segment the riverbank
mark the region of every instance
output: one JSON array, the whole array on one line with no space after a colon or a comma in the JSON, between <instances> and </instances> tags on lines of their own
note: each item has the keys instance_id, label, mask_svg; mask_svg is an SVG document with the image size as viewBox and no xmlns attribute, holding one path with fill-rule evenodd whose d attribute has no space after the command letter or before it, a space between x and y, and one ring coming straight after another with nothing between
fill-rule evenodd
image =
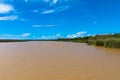
<instances>
[{"instance_id":1,"label":"riverbank","mask_svg":"<svg viewBox=\"0 0 120 80\"><path fill-rule=\"evenodd\" d=\"M46 40L34 39L36 40L28 39L0 39L0 42L22 42L35 41L57 41L55 40Z\"/></svg>"},{"instance_id":2,"label":"riverbank","mask_svg":"<svg viewBox=\"0 0 120 80\"><path fill-rule=\"evenodd\" d=\"M101 35L91 36L76 38L63 38L56 40L59 41L68 41L73 42L86 43L89 45L101 46L109 48L120 48L120 34L107 34L105 35Z\"/></svg>"},{"instance_id":3,"label":"riverbank","mask_svg":"<svg viewBox=\"0 0 120 80\"><path fill-rule=\"evenodd\" d=\"M34 41L62 41L71 42L86 43L89 45L101 46L109 48L120 48L120 33L118 34L109 34L103 35L89 36L85 37L73 38L62 38L56 39L42 40L38 39L36 40L26 39L22 40L18 39L14 40L16 39L11 40L7 39L9 40L3 39L1 39L0 42L19 42Z\"/></svg>"}]
</instances>

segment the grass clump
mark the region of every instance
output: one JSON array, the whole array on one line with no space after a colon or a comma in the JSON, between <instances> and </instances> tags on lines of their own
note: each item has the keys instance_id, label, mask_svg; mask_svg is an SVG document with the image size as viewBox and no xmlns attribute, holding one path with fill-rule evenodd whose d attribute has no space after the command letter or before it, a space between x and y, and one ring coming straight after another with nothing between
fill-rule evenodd
<instances>
[{"instance_id":1,"label":"grass clump","mask_svg":"<svg viewBox=\"0 0 120 80\"><path fill-rule=\"evenodd\" d=\"M120 48L120 33L118 34L113 34L101 35L91 36L76 38L71 38L73 39L66 38L62 39L58 39L58 41L69 41L74 42L87 43L89 45L93 45L106 47L111 48Z\"/></svg>"}]
</instances>

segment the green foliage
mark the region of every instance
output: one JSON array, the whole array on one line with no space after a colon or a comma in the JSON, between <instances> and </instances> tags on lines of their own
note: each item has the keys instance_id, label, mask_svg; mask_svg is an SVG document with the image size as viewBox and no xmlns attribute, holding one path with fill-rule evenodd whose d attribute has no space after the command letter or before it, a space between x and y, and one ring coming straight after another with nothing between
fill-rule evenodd
<instances>
[{"instance_id":1,"label":"green foliage","mask_svg":"<svg viewBox=\"0 0 120 80\"><path fill-rule=\"evenodd\" d=\"M111 39L106 39L104 43L104 47L116 48L120 48L120 38L109 38Z\"/></svg>"},{"instance_id":2,"label":"green foliage","mask_svg":"<svg viewBox=\"0 0 120 80\"><path fill-rule=\"evenodd\" d=\"M77 42L84 43L88 43L88 45L92 45L101 46L112 48L120 48L120 33L118 34L112 34L102 35L90 36L84 37L80 38L82 37L78 38L68 39L69 38L65 39L67 38L61 39L57 39L60 41L68 41Z\"/></svg>"},{"instance_id":3,"label":"green foliage","mask_svg":"<svg viewBox=\"0 0 120 80\"><path fill-rule=\"evenodd\" d=\"M15 40L14 38L14 40L2 39L1 38L0 42L20 42L31 41L29 40Z\"/></svg>"}]
</instances>

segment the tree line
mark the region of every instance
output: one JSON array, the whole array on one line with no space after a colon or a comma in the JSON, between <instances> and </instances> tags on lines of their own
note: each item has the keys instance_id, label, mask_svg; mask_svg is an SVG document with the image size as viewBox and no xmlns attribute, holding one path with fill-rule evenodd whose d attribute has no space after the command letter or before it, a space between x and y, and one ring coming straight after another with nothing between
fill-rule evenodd
<instances>
[{"instance_id":1,"label":"tree line","mask_svg":"<svg viewBox=\"0 0 120 80\"><path fill-rule=\"evenodd\" d=\"M84 37L72 38L62 38L56 40L58 41L68 41L73 42L86 43L89 45L101 46L111 48L120 48L120 33L116 33L118 34L106 34L102 35L88 36Z\"/></svg>"}]
</instances>

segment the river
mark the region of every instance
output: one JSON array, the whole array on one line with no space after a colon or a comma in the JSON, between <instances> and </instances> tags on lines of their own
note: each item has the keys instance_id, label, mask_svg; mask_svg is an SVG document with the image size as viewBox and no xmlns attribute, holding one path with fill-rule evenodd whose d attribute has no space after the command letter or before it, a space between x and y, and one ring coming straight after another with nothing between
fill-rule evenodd
<instances>
[{"instance_id":1,"label":"river","mask_svg":"<svg viewBox=\"0 0 120 80\"><path fill-rule=\"evenodd\" d=\"M46 42L43 41L39 42L25 42L5 43L0 43L0 80L120 80L120 49L102 48L104 47L89 46L86 44L81 43L63 42Z\"/></svg>"}]
</instances>

